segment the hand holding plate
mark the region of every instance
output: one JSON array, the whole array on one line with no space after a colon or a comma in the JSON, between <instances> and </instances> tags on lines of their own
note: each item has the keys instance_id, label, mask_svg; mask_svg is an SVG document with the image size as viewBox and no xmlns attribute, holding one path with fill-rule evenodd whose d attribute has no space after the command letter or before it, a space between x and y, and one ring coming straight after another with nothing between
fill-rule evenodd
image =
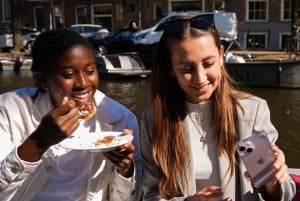
<instances>
[{"instance_id":1,"label":"hand holding plate","mask_svg":"<svg viewBox=\"0 0 300 201\"><path fill-rule=\"evenodd\" d=\"M135 149L135 148L134 144L130 141L115 149L111 151L103 153L116 167L118 173L127 178L132 176L133 175L134 167L133 162L132 162ZM124 129L123 133L126 135L133 135L133 131L130 129Z\"/></svg>"}]
</instances>

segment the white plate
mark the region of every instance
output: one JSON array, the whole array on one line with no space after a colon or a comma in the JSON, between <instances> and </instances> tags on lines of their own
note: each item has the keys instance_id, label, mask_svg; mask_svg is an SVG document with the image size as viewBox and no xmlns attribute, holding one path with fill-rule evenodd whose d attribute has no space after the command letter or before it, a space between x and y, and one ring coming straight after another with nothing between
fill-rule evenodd
<instances>
[{"instance_id":1,"label":"white plate","mask_svg":"<svg viewBox=\"0 0 300 201\"><path fill-rule=\"evenodd\" d=\"M72 136L68 138L67 138L60 143L60 147L61 146L65 148L75 150L93 152L105 152L110 151L116 148L133 140L133 136L131 135L126 135L121 132L115 132L111 131L113 132L94 132L83 135L76 136ZM109 146L103 145L96 145L97 140L101 139L105 136L115 136L116 140L113 144Z\"/></svg>"}]
</instances>

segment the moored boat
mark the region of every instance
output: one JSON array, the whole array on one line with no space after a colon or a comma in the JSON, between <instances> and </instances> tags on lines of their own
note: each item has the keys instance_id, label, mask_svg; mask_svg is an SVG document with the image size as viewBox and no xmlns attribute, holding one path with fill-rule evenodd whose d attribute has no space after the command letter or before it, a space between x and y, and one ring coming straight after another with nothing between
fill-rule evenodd
<instances>
[{"instance_id":1,"label":"moored boat","mask_svg":"<svg viewBox=\"0 0 300 201\"><path fill-rule=\"evenodd\" d=\"M101 76L105 78L115 78L134 77L146 77L151 74L151 70L146 68L144 64L138 55L134 54L126 54L122 55L117 54L113 55L104 55L98 56L96 57L97 67L98 70L100 75Z\"/></svg>"},{"instance_id":2,"label":"moored boat","mask_svg":"<svg viewBox=\"0 0 300 201\"><path fill-rule=\"evenodd\" d=\"M251 61L247 61L243 63L233 62L226 62L226 68L229 73L235 81L244 85L258 87L271 87L294 88L300 88L300 60L255 60Z\"/></svg>"},{"instance_id":3,"label":"moored boat","mask_svg":"<svg viewBox=\"0 0 300 201\"><path fill-rule=\"evenodd\" d=\"M0 72L5 71L16 71L25 70L29 70L31 69L31 65L32 59L28 59L12 58L0 58Z\"/></svg>"}]
</instances>

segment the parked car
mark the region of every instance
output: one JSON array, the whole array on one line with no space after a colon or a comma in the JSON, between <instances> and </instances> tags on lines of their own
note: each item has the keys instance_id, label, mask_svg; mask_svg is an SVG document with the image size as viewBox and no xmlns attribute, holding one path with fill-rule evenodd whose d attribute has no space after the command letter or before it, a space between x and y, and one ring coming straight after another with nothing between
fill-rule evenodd
<instances>
[{"instance_id":1,"label":"parked car","mask_svg":"<svg viewBox=\"0 0 300 201\"><path fill-rule=\"evenodd\" d=\"M7 51L13 47L13 36L12 32L11 25L10 23L1 23L0 26L0 45L1 51ZM28 44L32 39L32 34L37 34L41 33L35 28L27 27L22 27L21 30L24 48L28 49Z\"/></svg>"},{"instance_id":2,"label":"parked car","mask_svg":"<svg viewBox=\"0 0 300 201\"><path fill-rule=\"evenodd\" d=\"M109 35L109 30L100 25L90 24L73 24L75 25L71 25L69 29L75 31L79 33L84 37L89 39L90 38L103 38Z\"/></svg>"},{"instance_id":3,"label":"parked car","mask_svg":"<svg viewBox=\"0 0 300 201\"><path fill-rule=\"evenodd\" d=\"M132 37L137 31L136 29L131 29L125 28L119 30L107 37L101 39L97 38L90 38L90 42L93 44L94 48L102 54L109 54L120 53L133 52L135 51L135 47L133 42Z\"/></svg>"},{"instance_id":4,"label":"parked car","mask_svg":"<svg viewBox=\"0 0 300 201\"><path fill-rule=\"evenodd\" d=\"M214 14L214 17L216 28L219 32L222 40L229 41L237 39L237 18L235 12L199 12L193 11L195 12L172 12L163 15L152 23L149 27L141 30L136 33L133 40L138 52L142 54L151 54L156 45L160 39L161 35L162 35L163 31L161 27L168 22L178 18L179 17L185 15L198 15L212 13Z\"/></svg>"}]
</instances>

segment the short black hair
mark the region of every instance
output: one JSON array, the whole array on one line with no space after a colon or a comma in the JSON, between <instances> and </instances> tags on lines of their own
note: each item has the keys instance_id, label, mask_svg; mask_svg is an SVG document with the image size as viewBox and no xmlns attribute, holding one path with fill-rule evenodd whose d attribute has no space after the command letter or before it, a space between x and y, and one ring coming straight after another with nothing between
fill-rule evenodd
<instances>
[{"instance_id":1,"label":"short black hair","mask_svg":"<svg viewBox=\"0 0 300 201\"><path fill-rule=\"evenodd\" d=\"M37 72L47 72L50 70L51 64L53 64L59 56L68 49L76 45L82 45L91 50L95 55L95 51L89 41L76 32L68 29L57 29L43 32L38 36L33 45L31 53L32 57L32 64L31 69L34 73Z\"/></svg>"}]
</instances>

